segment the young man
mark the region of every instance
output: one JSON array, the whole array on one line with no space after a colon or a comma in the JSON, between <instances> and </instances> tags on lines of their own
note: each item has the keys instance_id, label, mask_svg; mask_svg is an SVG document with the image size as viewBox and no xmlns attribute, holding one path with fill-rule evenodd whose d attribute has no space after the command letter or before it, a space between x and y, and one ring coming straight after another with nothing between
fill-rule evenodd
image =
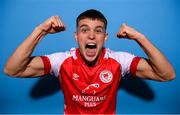
<instances>
[{"instance_id":1,"label":"young man","mask_svg":"<svg viewBox=\"0 0 180 115\"><path fill-rule=\"evenodd\" d=\"M118 38L125 38L136 41L144 51L147 55L149 59L146 59L138 57L126 52L114 52L110 50L103 47L106 40L107 40L108 34L106 31L107 21L105 17L99 11L91 9L84 12L77 17L77 30L74 35L79 47L75 49L72 49L68 52L62 52L38 57L31 57L32 52L38 43L48 34L60 32L65 30L65 26L58 16L53 16L48 19L37 27L36 27L32 33L15 51L9 59L5 65L4 72L10 76L23 77L32 77L41 76L47 74L54 74L59 80L64 94L65 106L64 110L66 114L71 113L107 113L111 114L115 113L116 109L116 98L118 86L120 81L121 77L128 73L138 77L143 78L161 81L167 81L171 80L175 78L175 72L172 66L165 57L144 35L132 28L123 23L117 35Z\"/></svg>"}]
</instances>

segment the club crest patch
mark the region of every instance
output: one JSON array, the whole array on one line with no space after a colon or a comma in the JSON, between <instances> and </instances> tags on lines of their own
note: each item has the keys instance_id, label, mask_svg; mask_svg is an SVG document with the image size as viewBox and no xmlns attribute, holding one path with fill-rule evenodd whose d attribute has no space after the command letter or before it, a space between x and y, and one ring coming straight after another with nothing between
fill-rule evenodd
<instances>
[{"instance_id":1,"label":"club crest patch","mask_svg":"<svg viewBox=\"0 0 180 115\"><path fill-rule=\"evenodd\" d=\"M111 82L111 81L113 77L112 73L108 70L105 70L101 72L100 75L100 79L103 83L107 83Z\"/></svg>"}]
</instances>

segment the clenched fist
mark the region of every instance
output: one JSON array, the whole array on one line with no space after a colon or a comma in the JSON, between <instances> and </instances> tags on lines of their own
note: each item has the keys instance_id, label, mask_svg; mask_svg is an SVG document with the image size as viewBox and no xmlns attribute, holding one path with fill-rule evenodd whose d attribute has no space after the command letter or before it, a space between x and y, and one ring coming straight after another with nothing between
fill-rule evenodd
<instances>
[{"instance_id":1,"label":"clenched fist","mask_svg":"<svg viewBox=\"0 0 180 115\"><path fill-rule=\"evenodd\" d=\"M131 40L135 40L140 39L144 37L145 36L136 30L123 23L119 30L118 34L117 32L117 37L120 38L126 38Z\"/></svg>"},{"instance_id":2,"label":"clenched fist","mask_svg":"<svg viewBox=\"0 0 180 115\"><path fill-rule=\"evenodd\" d=\"M51 17L39 25L38 28L40 28L44 33L45 34L51 34L59 32L64 31L66 27L65 26L64 24L59 17L60 16L53 16Z\"/></svg>"}]
</instances>

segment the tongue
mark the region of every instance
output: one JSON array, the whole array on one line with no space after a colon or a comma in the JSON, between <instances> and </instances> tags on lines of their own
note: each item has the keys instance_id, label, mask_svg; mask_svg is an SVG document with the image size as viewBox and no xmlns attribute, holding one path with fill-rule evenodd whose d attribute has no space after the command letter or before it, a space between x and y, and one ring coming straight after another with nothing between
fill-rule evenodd
<instances>
[{"instance_id":1,"label":"tongue","mask_svg":"<svg viewBox=\"0 0 180 115\"><path fill-rule=\"evenodd\" d=\"M91 57L95 56L96 52L96 49L91 49L87 48L86 51L86 55L90 57Z\"/></svg>"}]
</instances>

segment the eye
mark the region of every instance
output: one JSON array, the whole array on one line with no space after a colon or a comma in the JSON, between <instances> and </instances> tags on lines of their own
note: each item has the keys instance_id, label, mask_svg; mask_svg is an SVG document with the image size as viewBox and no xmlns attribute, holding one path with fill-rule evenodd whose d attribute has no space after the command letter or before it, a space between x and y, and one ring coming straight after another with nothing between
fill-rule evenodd
<instances>
[{"instance_id":1,"label":"eye","mask_svg":"<svg viewBox=\"0 0 180 115\"><path fill-rule=\"evenodd\" d=\"M85 33L86 33L90 30L87 28L82 28L81 27L80 32Z\"/></svg>"},{"instance_id":2,"label":"eye","mask_svg":"<svg viewBox=\"0 0 180 115\"><path fill-rule=\"evenodd\" d=\"M101 33L103 31L100 29L96 29L97 34L98 33Z\"/></svg>"},{"instance_id":3,"label":"eye","mask_svg":"<svg viewBox=\"0 0 180 115\"><path fill-rule=\"evenodd\" d=\"M98 28L94 30L96 31L95 32L98 34L104 33L104 30L102 28Z\"/></svg>"}]
</instances>

